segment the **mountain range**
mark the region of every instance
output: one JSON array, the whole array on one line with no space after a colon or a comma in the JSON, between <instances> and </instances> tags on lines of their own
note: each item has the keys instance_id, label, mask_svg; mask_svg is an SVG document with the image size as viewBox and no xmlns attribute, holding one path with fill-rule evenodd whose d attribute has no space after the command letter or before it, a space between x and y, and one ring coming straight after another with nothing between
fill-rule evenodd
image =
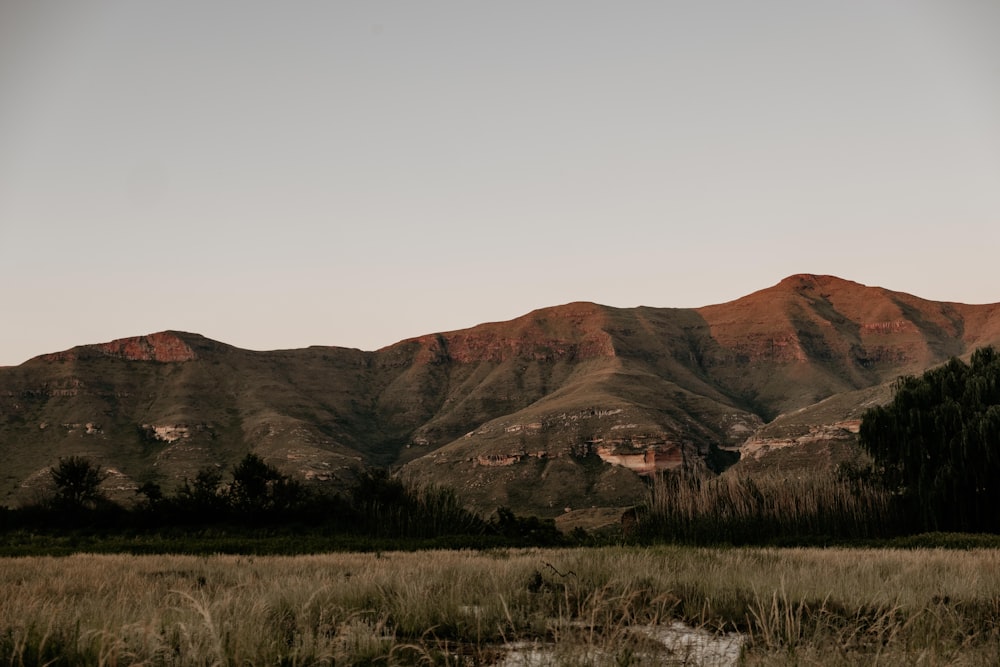
<instances>
[{"instance_id":1,"label":"mountain range","mask_svg":"<svg viewBox=\"0 0 1000 667\"><path fill-rule=\"evenodd\" d=\"M390 467L417 481L451 485L470 506L487 513L499 506L550 517L578 508L627 506L642 501L646 474L684 464L721 471L732 466L751 471L834 459L833 443L852 441L863 409L891 399L891 382L982 346L1000 344L1000 304L976 305L932 301L831 276L795 275L735 301L698 308L617 308L581 302L537 310L514 320L412 338L375 351L320 346L267 352L244 350L191 333L171 331L75 347L0 369L0 505L30 502L44 492L48 469L64 455L85 455L105 467L107 492L127 498L141 482L154 481L169 491L207 465L228 469L249 451L303 481L343 488L366 466Z\"/></svg>"}]
</instances>

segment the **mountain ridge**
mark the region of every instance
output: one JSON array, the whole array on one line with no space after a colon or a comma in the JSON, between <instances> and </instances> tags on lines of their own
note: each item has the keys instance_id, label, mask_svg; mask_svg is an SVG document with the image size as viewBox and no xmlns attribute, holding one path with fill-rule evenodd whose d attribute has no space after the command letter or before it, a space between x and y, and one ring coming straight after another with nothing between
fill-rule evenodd
<instances>
[{"instance_id":1,"label":"mountain ridge","mask_svg":"<svg viewBox=\"0 0 1000 667\"><path fill-rule=\"evenodd\" d=\"M645 491L639 475L683 464L721 469L731 464L744 444L797 443L791 426L766 428L776 417L803 411L832 420L830 407L808 411L826 399L882 385L987 344L1000 343L1000 304L973 305L932 301L831 276L797 274L739 299L699 308L617 308L583 301L538 309L511 320L409 338L374 351L328 346L269 351L248 351L192 333L171 330L77 347L32 358L18 366L0 368L0 455L11 462L2 481L0 502L21 502L38 491L45 470L62 455L85 454L117 470L122 494L142 481L156 481L169 487L207 465L226 467L250 450L286 471L316 483L346 486L362 465L392 465L419 481L454 485L470 505L487 512L501 505L549 515L577 506L634 504ZM794 422L799 430L819 427L804 418ZM844 398L845 415L857 408Z\"/></svg>"}]
</instances>

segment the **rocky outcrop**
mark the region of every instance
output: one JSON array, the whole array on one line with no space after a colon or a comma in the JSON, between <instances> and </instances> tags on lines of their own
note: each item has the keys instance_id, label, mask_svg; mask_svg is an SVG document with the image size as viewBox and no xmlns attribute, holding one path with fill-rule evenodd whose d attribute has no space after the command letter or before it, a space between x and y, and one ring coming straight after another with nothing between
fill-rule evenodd
<instances>
[{"instance_id":1,"label":"rocky outcrop","mask_svg":"<svg viewBox=\"0 0 1000 667\"><path fill-rule=\"evenodd\" d=\"M646 450L635 453L624 453L607 446L597 446L594 451L606 463L627 468L642 476L648 476L662 470L678 468L684 464L685 458L680 445L661 445L659 446L650 446Z\"/></svg>"},{"instance_id":2,"label":"rocky outcrop","mask_svg":"<svg viewBox=\"0 0 1000 667\"><path fill-rule=\"evenodd\" d=\"M860 430L861 420L847 420L829 424L810 425L807 433L792 437L774 438L754 436L748 439L740 449L741 459L759 459L775 450L793 447L799 447L809 444L853 439Z\"/></svg>"},{"instance_id":3,"label":"rocky outcrop","mask_svg":"<svg viewBox=\"0 0 1000 667\"><path fill-rule=\"evenodd\" d=\"M189 427L185 424L166 425L144 424L140 427L148 439L171 443L184 439L190 438L191 432Z\"/></svg>"},{"instance_id":4,"label":"rocky outcrop","mask_svg":"<svg viewBox=\"0 0 1000 667\"><path fill-rule=\"evenodd\" d=\"M121 339L101 345L96 346L104 355L134 361L181 362L194 360L196 356L194 352L184 341L174 334L167 332L138 337Z\"/></svg>"},{"instance_id":5,"label":"rocky outcrop","mask_svg":"<svg viewBox=\"0 0 1000 667\"><path fill-rule=\"evenodd\" d=\"M94 422L88 422L86 423L64 423L60 425L67 433L82 433L86 435L98 435L102 433L102 430L100 425ZM39 424L40 431L48 427L47 423L43 422Z\"/></svg>"},{"instance_id":6,"label":"rocky outcrop","mask_svg":"<svg viewBox=\"0 0 1000 667\"><path fill-rule=\"evenodd\" d=\"M170 363L191 361L197 358L193 349L174 332L161 332L143 336L124 338L98 344L79 346L66 351L44 355L38 358L44 361L73 361L83 358L101 356L132 361L148 361Z\"/></svg>"},{"instance_id":7,"label":"rocky outcrop","mask_svg":"<svg viewBox=\"0 0 1000 667\"><path fill-rule=\"evenodd\" d=\"M527 454L524 452L516 452L518 453L506 454L478 455L475 460L477 465L489 467L501 467L513 465L521 461ZM544 458L545 453L542 452L537 455L538 458Z\"/></svg>"}]
</instances>

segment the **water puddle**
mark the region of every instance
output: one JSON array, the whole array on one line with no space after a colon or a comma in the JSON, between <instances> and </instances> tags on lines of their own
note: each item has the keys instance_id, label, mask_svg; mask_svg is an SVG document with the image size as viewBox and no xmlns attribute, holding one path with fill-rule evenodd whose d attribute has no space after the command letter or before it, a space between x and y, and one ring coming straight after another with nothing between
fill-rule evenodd
<instances>
[{"instance_id":1,"label":"water puddle","mask_svg":"<svg viewBox=\"0 0 1000 667\"><path fill-rule=\"evenodd\" d=\"M628 634L622 637L621 646L614 646L610 640L606 645L594 646L570 642L565 645L548 642L516 642L505 645L506 655L496 663L496 667L555 667L566 664L618 665L623 664L648 665L699 665L703 667L732 667L738 663L745 636L737 633L716 634L676 621L668 625L636 626L628 627Z\"/></svg>"}]
</instances>

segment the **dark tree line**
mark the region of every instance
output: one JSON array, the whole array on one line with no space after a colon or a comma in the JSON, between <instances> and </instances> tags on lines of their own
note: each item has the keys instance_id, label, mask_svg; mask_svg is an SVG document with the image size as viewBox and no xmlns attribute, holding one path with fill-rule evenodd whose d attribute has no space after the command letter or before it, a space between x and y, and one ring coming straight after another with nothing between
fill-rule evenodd
<instances>
[{"instance_id":1,"label":"dark tree line","mask_svg":"<svg viewBox=\"0 0 1000 667\"><path fill-rule=\"evenodd\" d=\"M489 536L534 543L559 541L553 523L520 518L502 507L490 521L466 509L451 488L412 485L382 469L361 471L355 484L346 494L332 493L305 485L281 472L251 452L225 474L219 467L205 467L192 479L185 479L172 495L164 492L160 486L149 481L137 488L138 503L127 509L106 498L99 488L106 475L97 464L83 457L66 457L48 471L55 490L47 500L16 510L5 510L0 517L9 527L74 528L89 526L105 530L182 530L278 527L285 530L361 535L390 539L422 539L446 536Z\"/></svg>"},{"instance_id":2,"label":"dark tree line","mask_svg":"<svg viewBox=\"0 0 1000 667\"><path fill-rule=\"evenodd\" d=\"M884 480L899 496L920 531L943 531L1000 532L1000 354L992 346L976 350L967 364L956 358L918 377L902 377L896 383L892 403L866 411L861 425L860 442L873 457Z\"/></svg>"},{"instance_id":3,"label":"dark tree line","mask_svg":"<svg viewBox=\"0 0 1000 667\"><path fill-rule=\"evenodd\" d=\"M897 379L893 402L864 413L859 440L875 462L874 468L851 471L810 490L774 489L773 498L751 479L728 485L694 480L662 489L663 506L648 508L647 519L658 519L655 534L681 540L693 530L701 541L734 540L734 529L749 529L754 537L765 537L761 507L774 505L776 533L823 530L831 536L858 537L932 531L1000 532L1000 352L990 346L974 352L968 364L956 358L921 375ZM0 526L70 528L89 523L110 530L187 530L267 527L394 539L419 539L461 535L501 539L511 544L554 544L562 540L551 521L518 517L503 507L489 520L465 509L451 489L411 485L381 469L362 472L348 493L335 494L308 487L282 473L252 453L228 470L206 467L169 494L154 483L145 483L136 491L142 499L128 510L106 499L99 490L105 475L96 464L78 456L63 459L49 471L55 491L47 501L16 510L0 508ZM691 516L677 514L684 500L706 505ZM815 517L802 509L805 495L819 498ZM789 500L788 509L775 499Z\"/></svg>"}]
</instances>

